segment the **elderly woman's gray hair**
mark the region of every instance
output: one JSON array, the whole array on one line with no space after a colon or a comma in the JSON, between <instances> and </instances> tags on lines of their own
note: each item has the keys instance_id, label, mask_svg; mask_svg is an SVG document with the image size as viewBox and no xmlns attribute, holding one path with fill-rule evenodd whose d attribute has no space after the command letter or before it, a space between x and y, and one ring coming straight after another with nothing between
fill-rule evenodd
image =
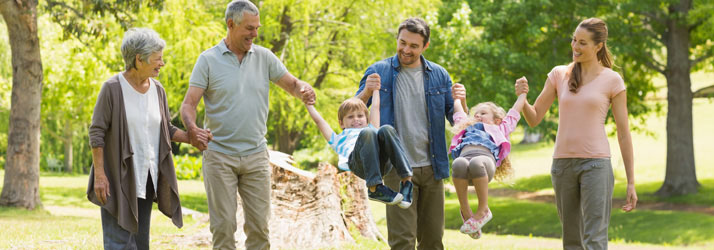
<instances>
[{"instance_id":1,"label":"elderly woman's gray hair","mask_svg":"<svg viewBox=\"0 0 714 250\"><path fill-rule=\"evenodd\" d=\"M246 0L235 0L228 4L225 15L225 20L227 24L229 19L232 19L234 24L240 24L243 18L244 12L246 12L252 15L259 15L259 11L257 7L251 2Z\"/></svg>"},{"instance_id":2,"label":"elderly woman's gray hair","mask_svg":"<svg viewBox=\"0 0 714 250\"><path fill-rule=\"evenodd\" d=\"M125 33L121 47L121 51L125 64L125 70L136 69L136 60L135 62L136 55L139 55L142 61L148 61L149 56L154 53L163 50L167 43L159 37L158 33L151 29L145 28L131 28Z\"/></svg>"}]
</instances>

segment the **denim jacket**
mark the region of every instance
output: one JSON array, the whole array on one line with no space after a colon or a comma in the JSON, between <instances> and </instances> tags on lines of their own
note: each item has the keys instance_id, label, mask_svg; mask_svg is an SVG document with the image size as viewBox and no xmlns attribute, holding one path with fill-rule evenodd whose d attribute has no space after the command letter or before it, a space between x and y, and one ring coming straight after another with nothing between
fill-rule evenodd
<instances>
[{"instance_id":1,"label":"denim jacket","mask_svg":"<svg viewBox=\"0 0 714 250\"><path fill-rule=\"evenodd\" d=\"M434 174L436 180L444 179L449 177L449 161L445 133L445 117L453 126L453 115L454 111L451 90L452 81L447 71L441 66L427 60L422 55L420 58L424 72L424 86L427 109L428 128L429 134L429 151L431 154L431 164ZM368 67L359 85L358 94L364 90L367 76L374 73L378 73L381 79L380 100L380 125L389 125L394 126L394 86L400 70L400 64L397 55L380 61ZM367 104L371 105L371 97Z\"/></svg>"}]
</instances>

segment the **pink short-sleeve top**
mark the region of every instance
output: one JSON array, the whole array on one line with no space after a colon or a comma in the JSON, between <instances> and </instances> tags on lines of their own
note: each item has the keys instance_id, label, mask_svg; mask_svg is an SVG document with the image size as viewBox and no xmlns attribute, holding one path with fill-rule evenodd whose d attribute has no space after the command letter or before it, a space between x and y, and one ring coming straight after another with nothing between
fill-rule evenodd
<instances>
[{"instance_id":1,"label":"pink short-sleeve top","mask_svg":"<svg viewBox=\"0 0 714 250\"><path fill-rule=\"evenodd\" d=\"M570 66L556 66L548 75L546 83L555 89L559 104L559 121L553 158L607 158L611 156L606 132L604 126L612 100L615 96L626 89L622 77L610 68L606 68L590 82L582 83L576 94L571 92L568 85Z\"/></svg>"}]
</instances>

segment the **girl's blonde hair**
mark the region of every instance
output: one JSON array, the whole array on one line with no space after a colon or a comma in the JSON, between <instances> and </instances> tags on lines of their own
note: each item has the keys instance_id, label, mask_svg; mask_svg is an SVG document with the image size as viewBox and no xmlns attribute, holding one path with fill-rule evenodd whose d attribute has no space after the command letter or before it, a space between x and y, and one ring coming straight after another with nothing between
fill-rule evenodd
<instances>
[{"instance_id":1,"label":"girl's blonde hair","mask_svg":"<svg viewBox=\"0 0 714 250\"><path fill-rule=\"evenodd\" d=\"M493 113L494 122L499 119L501 123L506 115L506 111L501 107L492 102L482 102L471 108L472 111L476 110L481 107L485 107ZM504 159L503 159L500 166L497 166L494 178L499 181L502 181L508 177L513 175L513 171L509 157L508 156ZM477 123L477 121L473 114L465 121L461 122L457 124L452 128L452 132L456 135L468 127L472 125Z\"/></svg>"}]
</instances>

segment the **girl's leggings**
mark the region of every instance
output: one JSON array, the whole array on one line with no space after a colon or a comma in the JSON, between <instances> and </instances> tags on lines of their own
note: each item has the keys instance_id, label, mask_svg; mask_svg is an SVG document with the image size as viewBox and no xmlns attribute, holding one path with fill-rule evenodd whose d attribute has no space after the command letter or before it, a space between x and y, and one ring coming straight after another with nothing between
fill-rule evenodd
<instances>
[{"instance_id":1,"label":"girl's leggings","mask_svg":"<svg viewBox=\"0 0 714 250\"><path fill-rule=\"evenodd\" d=\"M494 175L496 166L495 165L495 159L491 151L484 147L473 145L468 145L463 148L459 157L454 160L452 165L454 178L467 179L470 181L475 178L479 178L487 175L490 183Z\"/></svg>"}]
</instances>

